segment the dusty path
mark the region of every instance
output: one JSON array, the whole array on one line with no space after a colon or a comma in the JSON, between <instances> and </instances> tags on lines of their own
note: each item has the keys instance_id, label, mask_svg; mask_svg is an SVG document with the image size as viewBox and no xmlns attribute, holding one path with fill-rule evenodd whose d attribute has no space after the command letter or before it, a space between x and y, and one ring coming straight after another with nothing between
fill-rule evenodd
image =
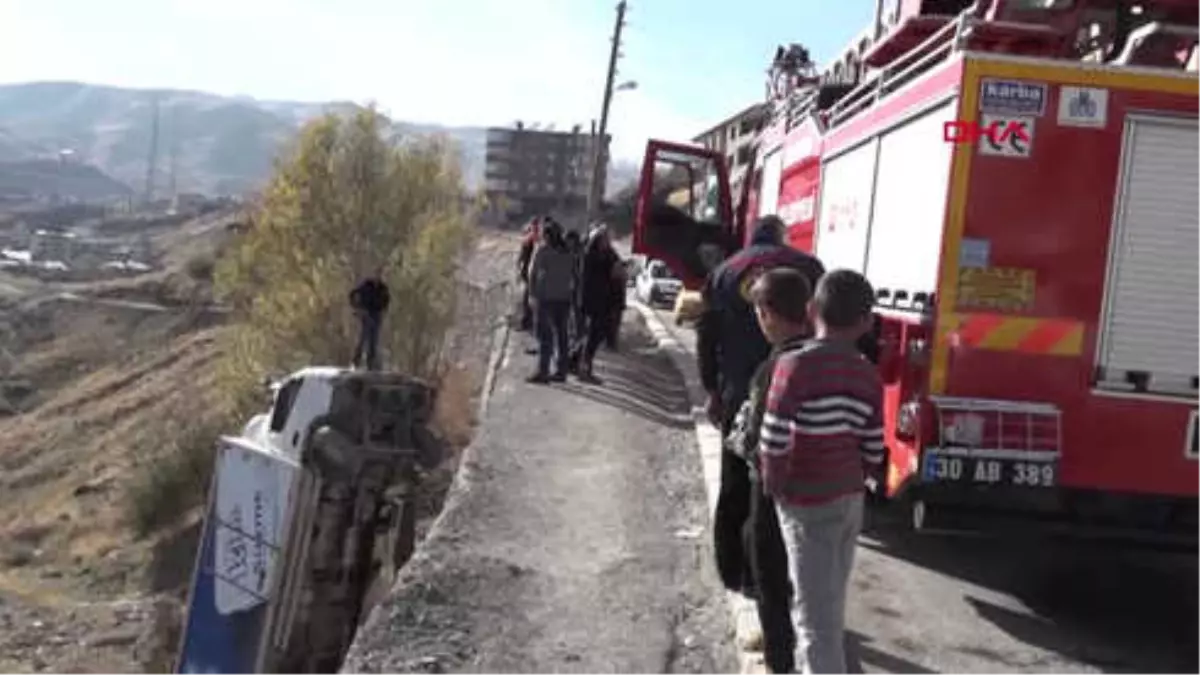
<instances>
[{"instance_id":1,"label":"dusty path","mask_svg":"<svg viewBox=\"0 0 1200 675\"><path fill-rule=\"evenodd\" d=\"M876 524L860 538L847 609L849 661L866 672L914 673L961 672L1198 672L1197 556L1137 548L1028 538L1011 540L954 536L912 536L885 514L876 514ZM675 326L669 311L657 310L656 323L682 347L689 376L694 378L695 331Z\"/></svg>"},{"instance_id":2,"label":"dusty path","mask_svg":"<svg viewBox=\"0 0 1200 675\"><path fill-rule=\"evenodd\" d=\"M596 367L604 385L528 385L522 380L532 366L523 349L526 338L509 341L509 362L501 374L480 436L464 465L446 514L404 572L393 596L370 617L346 663L347 671L620 672L731 672L737 668L729 637L728 611L712 567L705 498L684 384L666 356L653 347L644 330L628 323L623 353L605 355Z\"/></svg>"}]
</instances>

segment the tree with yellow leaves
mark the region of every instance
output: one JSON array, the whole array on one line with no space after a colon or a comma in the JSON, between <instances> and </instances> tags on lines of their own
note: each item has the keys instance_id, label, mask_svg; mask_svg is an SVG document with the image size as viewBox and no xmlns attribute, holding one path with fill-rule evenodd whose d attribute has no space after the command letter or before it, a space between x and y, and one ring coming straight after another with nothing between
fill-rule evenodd
<instances>
[{"instance_id":1,"label":"tree with yellow leaves","mask_svg":"<svg viewBox=\"0 0 1200 675\"><path fill-rule=\"evenodd\" d=\"M263 375L286 372L308 365L347 364L355 346L356 326L346 296L361 277L381 265L393 299L380 336L380 347L386 367L416 376L433 376L442 343L454 317L456 267L472 241L475 206L467 196L453 146L443 139L403 138L392 133L388 120L371 107L346 118L330 115L309 123L278 162L249 228L228 249L215 270L217 293L234 307L238 319L224 351L223 378L228 402L237 410L254 400Z\"/></svg>"}]
</instances>

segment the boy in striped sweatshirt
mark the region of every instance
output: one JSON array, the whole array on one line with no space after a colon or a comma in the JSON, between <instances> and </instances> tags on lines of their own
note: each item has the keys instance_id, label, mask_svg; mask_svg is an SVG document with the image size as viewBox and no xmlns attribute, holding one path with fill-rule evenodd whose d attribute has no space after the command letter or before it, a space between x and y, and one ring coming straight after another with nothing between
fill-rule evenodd
<instances>
[{"instance_id":1,"label":"boy in striped sweatshirt","mask_svg":"<svg viewBox=\"0 0 1200 675\"><path fill-rule=\"evenodd\" d=\"M803 673L845 673L844 622L846 592L862 518L864 481L867 475L875 476L883 467L882 384L875 368L855 345L871 327L875 294L867 279L850 270L835 270L821 277L806 310L816 335L804 348L787 352L778 359L773 372L760 433L760 466L764 488L775 500L788 557L793 591L792 617L796 635L796 668ZM764 334L776 345L803 334L806 325L786 294L774 293L766 277L755 291L756 312Z\"/></svg>"}]
</instances>

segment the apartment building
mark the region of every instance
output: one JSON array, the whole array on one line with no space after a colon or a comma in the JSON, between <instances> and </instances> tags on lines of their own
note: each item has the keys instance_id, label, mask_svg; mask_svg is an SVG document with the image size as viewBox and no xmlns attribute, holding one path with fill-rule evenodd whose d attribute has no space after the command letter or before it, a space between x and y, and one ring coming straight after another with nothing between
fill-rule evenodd
<instances>
[{"instance_id":1,"label":"apartment building","mask_svg":"<svg viewBox=\"0 0 1200 675\"><path fill-rule=\"evenodd\" d=\"M595 143L595 134L581 131L579 124L569 131L531 128L519 122L512 128L491 128L487 130L485 165L485 195L497 217L511 221L541 214L552 214L565 222L586 212Z\"/></svg>"},{"instance_id":2,"label":"apartment building","mask_svg":"<svg viewBox=\"0 0 1200 675\"><path fill-rule=\"evenodd\" d=\"M758 137L768 119L769 109L765 103L756 103L747 107L693 138L694 143L719 152L725 156L733 195L740 194L741 185L752 162Z\"/></svg>"}]
</instances>

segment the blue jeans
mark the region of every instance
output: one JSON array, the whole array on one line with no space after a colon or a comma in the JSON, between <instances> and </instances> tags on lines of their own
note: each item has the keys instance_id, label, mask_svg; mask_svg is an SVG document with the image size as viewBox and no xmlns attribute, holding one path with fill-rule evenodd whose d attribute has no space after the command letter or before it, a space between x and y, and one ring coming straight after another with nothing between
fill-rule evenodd
<instances>
[{"instance_id":1,"label":"blue jeans","mask_svg":"<svg viewBox=\"0 0 1200 675\"><path fill-rule=\"evenodd\" d=\"M382 317L362 311L359 315L360 321L360 334L353 360L354 367L359 367L362 363L364 356L366 360L366 369L371 370L378 370L378 344Z\"/></svg>"},{"instance_id":2,"label":"blue jeans","mask_svg":"<svg viewBox=\"0 0 1200 675\"><path fill-rule=\"evenodd\" d=\"M537 305L536 327L539 345L538 360L538 374L549 375L552 353L555 358L555 374L565 374L568 368L569 348L568 320L571 312L571 302L567 300L539 301Z\"/></svg>"}]
</instances>

